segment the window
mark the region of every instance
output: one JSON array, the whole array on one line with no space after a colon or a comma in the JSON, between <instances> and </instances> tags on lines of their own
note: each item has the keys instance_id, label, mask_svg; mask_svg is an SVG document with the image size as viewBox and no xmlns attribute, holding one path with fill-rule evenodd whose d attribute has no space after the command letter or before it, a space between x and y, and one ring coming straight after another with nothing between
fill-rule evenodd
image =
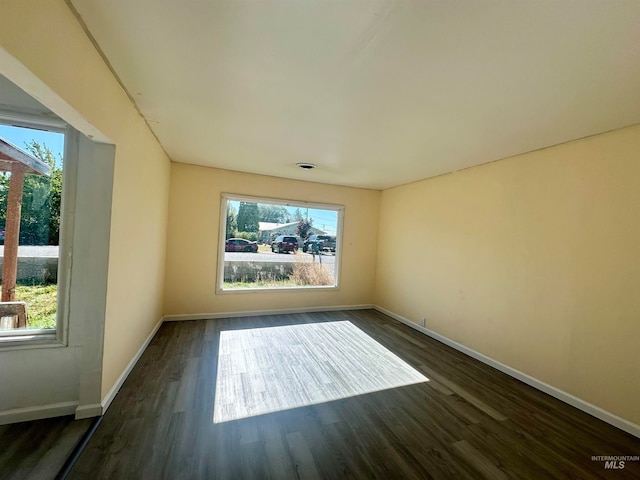
<instances>
[{"instance_id":1,"label":"window","mask_svg":"<svg viewBox=\"0 0 640 480\"><path fill-rule=\"evenodd\" d=\"M68 136L67 126L62 121L48 117L39 118L35 115L0 111L0 248L2 297L0 303L0 345L6 346L21 345L28 343L59 343L63 341L61 315L64 297L60 291L66 283L66 274L60 264L62 245L61 241L64 163L66 141Z\"/></svg>"},{"instance_id":2,"label":"window","mask_svg":"<svg viewBox=\"0 0 640 480\"><path fill-rule=\"evenodd\" d=\"M336 205L308 203L295 201L223 194L221 203L220 244L218 267L218 292L255 291L278 289L337 289L339 280L343 207Z\"/></svg>"}]
</instances>

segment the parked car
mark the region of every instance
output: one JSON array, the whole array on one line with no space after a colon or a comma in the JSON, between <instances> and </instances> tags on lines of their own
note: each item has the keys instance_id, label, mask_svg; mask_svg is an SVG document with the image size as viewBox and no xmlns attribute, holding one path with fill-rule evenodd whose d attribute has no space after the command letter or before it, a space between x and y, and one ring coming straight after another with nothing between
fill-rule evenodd
<instances>
[{"instance_id":1,"label":"parked car","mask_svg":"<svg viewBox=\"0 0 640 480\"><path fill-rule=\"evenodd\" d=\"M331 235L314 235L309 236L303 244L303 252L313 252L313 247L317 244L318 251L329 251L335 253L336 249L336 237Z\"/></svg>"},{"instance_id":2,"label":"parked car","mask_svg":"<svg viewBox=\"0 0 640 480\"><path fill-rule=\"evenodd\" d=\"M298 242L297 238L293 236L282 235L277 237L271 244L271 249L273 253L291 252L296 253L298 249Z\"/></svg>"},{"instance_id":3,"label":"parked car","mask_svg":"<svg viewBox=\"0 0 640 480\"><path fill-rule=\"evenodd\" d=\"M253 241L249 241L245 239L239 238L231 238L226 240L225 245L225 252L251 252L256 253L258 250L258 246L257 242Z\"/></svg>"}]
</instances>

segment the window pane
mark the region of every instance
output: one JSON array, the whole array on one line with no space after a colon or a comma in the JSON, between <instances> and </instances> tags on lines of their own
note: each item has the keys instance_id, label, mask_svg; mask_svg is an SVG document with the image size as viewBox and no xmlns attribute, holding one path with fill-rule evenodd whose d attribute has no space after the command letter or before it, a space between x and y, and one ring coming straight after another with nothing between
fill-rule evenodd
<instances>
[{"instance_id":1,"label":"window pane","mask_svg":"<svg viewBox=\"0 0 640 480\"><path fill-rule=\"evenodd\" d=\"M64 138L63 133L10 126L0 125L0 139L13 145L5 149L5 156L0 173L0 255L3 267L7 263L7 268L2 268L2 300L0 304L0 335L10 335L18 329L56 329L57 314L57 282L59 246ZM17 240L17 262L13 272L11 266L11 239ZM21 198L21 209L11 202L11 189L15 189L14 198ZM22 187L17 177L12 184L11 176L23 175ZM7 160L7 151L9 157L17 157L13 160ZM37 162L26 165L34 158ZM26 316L21 315L26 310Z\"/></svg>"},{"instance_id":2,"label":"window pane","mask_svg":"<svg viewBox=\"0 0 640 480\"><path fill-rule=\"evenodd\" d=\"M339 244L342 207L329 205L310 205L302 202L250 198L246 197L224 196L223 201L223 216L222 221L224 236L223 254L224 262L219 274L219 284L222 290L336 287L340 253Z\"/></svg>"}]
</instances>

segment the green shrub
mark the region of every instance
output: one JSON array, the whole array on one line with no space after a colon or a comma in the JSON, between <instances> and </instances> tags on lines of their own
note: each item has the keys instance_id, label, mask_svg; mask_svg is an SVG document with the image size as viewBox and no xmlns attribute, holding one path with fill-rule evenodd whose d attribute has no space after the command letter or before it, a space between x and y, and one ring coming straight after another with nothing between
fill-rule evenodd
<instances>
[{"instance_id":1,"label":"green shrub","mask_svg":"<svg viewBox=\"0 0 640 480\"><path fill-rule=\"evenodd\" d=\"M258 239L258 234L255 232L246 232L242 231L244 232L237 232L236 237L236 238L240 238L245 239L251 241L257 241Z\"/></svg>"}]
</instances>

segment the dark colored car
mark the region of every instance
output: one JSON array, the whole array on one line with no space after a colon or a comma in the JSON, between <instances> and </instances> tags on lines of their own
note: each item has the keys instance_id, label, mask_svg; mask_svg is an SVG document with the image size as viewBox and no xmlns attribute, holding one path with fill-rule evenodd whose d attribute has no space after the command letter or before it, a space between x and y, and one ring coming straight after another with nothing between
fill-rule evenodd
<instances>
[{"instance_id":1,"label":"dark colored car","mask_svg":"<svg viewBox=\"0 0 640 480\"><path fill-rule=\"evenodd\" d=\"M253 241L249 241L245 239L239 238L231 238L226 240L225 245L225 252L254 252L254 253L258 251L258 246L257 242Z\"/></svg>"},{"instance_id":2,"label":"dark colored car","mask_svg":"<svg viewBox=\"0 0 640 480\"><path fill-rule=\"evenodd\" d=\"M324 251L329 251L335 253L336 249L336 237L331 235L314 235L309 236L303 244L303 252L313 252L314 245L317 245L317 250L321 252Z\"/></svg>"},{"instance_id":3,"label":"dark colored car","mask_svg":"<svg viewBox=\"0 0 640 480\"><path fill-rule=\"evenodd\" d=\"M271 247L272 252L277 253L287 252L291 252L296 253L298 249L298 239L294 236L280 235L272 242Z\"/></svg>"}]
</instances>

